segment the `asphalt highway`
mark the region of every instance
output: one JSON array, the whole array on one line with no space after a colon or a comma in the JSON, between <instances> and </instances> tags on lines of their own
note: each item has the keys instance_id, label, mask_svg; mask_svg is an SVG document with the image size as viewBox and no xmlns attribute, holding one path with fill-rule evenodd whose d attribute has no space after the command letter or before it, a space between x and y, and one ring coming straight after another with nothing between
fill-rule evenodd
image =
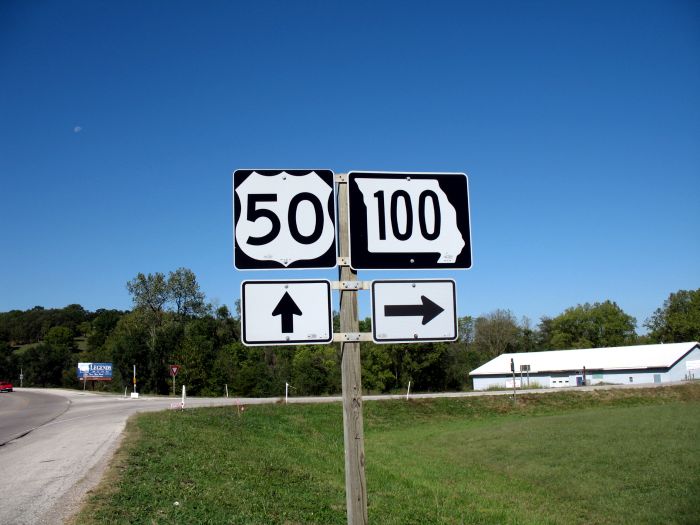
<instances>
[{"instance_id":1,"label":"asphalt highway","mask_svg":"<svg viewBox=\"0 0 700 525\"><path fill-rule=\"evenodd\" d=\"M161 397L143 397L135 399L77 391L52 389L16 389L14 393L0 394L0 481L0 525L28 525L61 524L76 511L84 494L97 484L108 462L119 443L128 417L137 412L165 410L178 403L180 399ZM187 407L228 405L236 403L235 399L217 398L189 398L186 402ZM277 401L269 399L245 399L246 404Z\"/></svg>"},{"instance_id":2,"label":"asphalt highway","mask_svg":"<svg viewBox=\"0 0 700 525\"><path fill-rule=\"evenodd\" d=\"M34 392L17 390L12 393L0 393L0 446L14 439L21 437L37 427L49 422L64 413L69 407L69 401L63 397Z\"/></svg>"}]
</instances>

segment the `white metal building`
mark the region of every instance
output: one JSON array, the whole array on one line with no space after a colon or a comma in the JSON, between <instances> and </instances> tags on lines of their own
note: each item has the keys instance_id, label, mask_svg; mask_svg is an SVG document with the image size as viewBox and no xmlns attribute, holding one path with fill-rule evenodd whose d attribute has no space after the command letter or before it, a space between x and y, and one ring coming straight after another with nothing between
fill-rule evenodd
<instances>
[{"instance_id":1,"label":"white metal building","mask_svg":"<svg viewBox=\"0 0 700 525\"><path fill-rule=\"evenodd\" d=\"M513 376L511 370L511 358L514 366L516 387L536 386L554 388L605 383L610 384L664 383L689 379L700 379L700 342L658 344L633 346L502 354L471 372L475 391L498 387L513 388Z\"/></svg>"}]
</instances>

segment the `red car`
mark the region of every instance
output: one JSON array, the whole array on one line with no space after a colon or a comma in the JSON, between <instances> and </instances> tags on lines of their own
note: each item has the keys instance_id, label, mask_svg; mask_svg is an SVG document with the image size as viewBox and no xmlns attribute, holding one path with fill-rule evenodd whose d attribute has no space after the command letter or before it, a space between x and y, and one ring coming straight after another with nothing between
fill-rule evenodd
<instances>
[{"instance_id":1,"label":"red car","mask_svg":"<svg viewBox=\"0 0 700 525\"><path fill-rule=\"evenodd\" d=\"M11 383L7 382L0 382L0 392L13 392L13 386Z\"/></svg>"}]
</instances>

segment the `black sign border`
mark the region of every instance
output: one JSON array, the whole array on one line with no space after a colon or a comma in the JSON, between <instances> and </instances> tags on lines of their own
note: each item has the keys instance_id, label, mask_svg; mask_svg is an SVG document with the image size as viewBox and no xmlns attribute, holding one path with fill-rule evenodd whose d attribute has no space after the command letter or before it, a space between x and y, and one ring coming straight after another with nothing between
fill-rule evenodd
<instances>
[{"instance_id":1,"label":"black sign border","mask_svg":"<svg viewBox=\"0 0 700 525\"><path fill-rule=\"evenodd\" d=\"M435 269L442 270L469 269L472 265L472 256L468 183L468 176L463 173L415 173L350 171L348 174L350 258L350 267L355 270L416 270ZM457 227L465 239L465 245L454 263L438 264L439 252L409 253L372 253L368 251L367 216L367 208L364 203L360 189L356 182L356 178L387 179L404 179L409 178L419 180L436 180L457 213ZM466 206L466 213L460 211ZM466 195L466 202L461 198Z\"/></svg>"},{"instance_id":2,"label":"black sign border","mask_svg":"<svg viewBox=\"0 0 700 525\"><path fill-rule=\"evenodd\" d=\"M332 299L332 287L329 280L321 279L303 279L299 280L245 280L241 282L241 290L240 294L241 302L241 342L246 346L278 346L301 345L307 344L312 345L327 344L332 343L334 336L333 328ZM297 284L299 283L325 283L328 289L328 301L327 305L328 313L328 319L329 339L324 339L310 340L306 339L282 340L272 340L252 343L246 341L245 288L246 284Z\"/></svg>"},{"instance_id":3,"label":"black sign border","mask_svg":"<svg viewBox=\"0 0 700 525\"><path fill-rule=\"evenodd\" d=\"M331 269L337 267L337 241L335 176L333 170L302 170L240 169L233 172L233 226L234 254L233 263L235 268L239 270L278 270L301 269ZM236 226L240 217L241 205L236 189L254 172L264 176L274 176L282 173L286 173L292 176L303 176L314 172L326 183L330 186L332 191L329 197L329 214L333 225L334 237L332 245L323 255L311 260L299 260L292 263L288 266L276 261L255 259L247 255L240 247L236 238Z\"/></svg>"},{"instance_id":4,"label":"black sign border","mask_svg":"<svg viewBox=\"0 0 700 525\"><path fill-rule=\"evenodd\" d=\"M445 342L452 342L457 341L459 337L458 328L456 288L456 281L453 279L379 279L371 281L371 298L372 332L373 343L380 344L410 343ZM375 298L375 283L417 283L415 282L426 283L441 283L448 282L452 284L454 330L455 338L436 338L432 337L428 338L390 339L378 339L376 333Z\"/></svg>"}]
</instances>

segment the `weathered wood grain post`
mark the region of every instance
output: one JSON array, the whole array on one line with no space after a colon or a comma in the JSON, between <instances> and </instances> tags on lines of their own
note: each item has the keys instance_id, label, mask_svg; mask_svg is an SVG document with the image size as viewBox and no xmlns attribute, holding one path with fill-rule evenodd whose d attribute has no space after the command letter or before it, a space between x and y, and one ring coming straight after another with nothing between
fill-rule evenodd
<instances>
[{"instance_id":1,"label":"weathered wood grain post","mask_svg":"<svg viewBox=\"0 0 700 525\"><path fill-rule=\"evenodd\" d=\"M341 341L342 362L341 364L344 434L347 521L349 525L364 525L368 523L363 421L360 345L359 339L356 343ZM357 291L340 289L340 332L346 334L359 334L359 321ZM338 183L339 254L341 258L349 258L348 201L348 185L344 176L339 176ZM339 278L341 282L357 281L357 272L351 269L346 260L339 268Z\"/></svg>"}]
</instances>

